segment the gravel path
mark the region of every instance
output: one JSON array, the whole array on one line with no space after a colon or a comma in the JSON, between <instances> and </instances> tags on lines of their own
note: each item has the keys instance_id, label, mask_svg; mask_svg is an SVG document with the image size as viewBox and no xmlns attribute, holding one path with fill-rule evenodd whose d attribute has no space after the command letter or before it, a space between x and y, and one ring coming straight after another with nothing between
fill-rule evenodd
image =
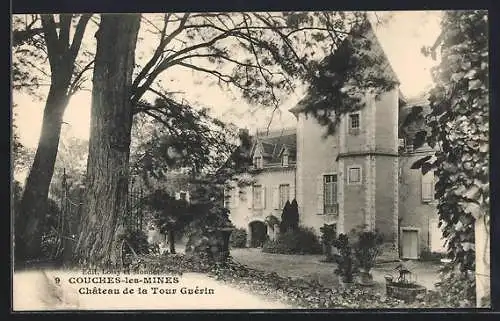
<instances>
[{"instance_id":1,"label":"gravel path","mask_svg":"<svg viewBox=\"0 0 500 321\"><path fill-rule=\"evenodd\" d=\"M219 282L205 275L196 273L187 273L178 278L178 283L151 284L144 284L144 278L153 275L120 275L121 283L117 284L102 283L98 284L70 284L71 277L94 277L98 275L83 275L81 271L77 272L59 271L52 270L50 271L38 271L16 272L13 279L13 311L51 310L167 310L190 309L205 309L209 310L230 309L286 309L291 307L280 303L271 302L266 299ZM105 289L112 294L79 294L79 291L101 292ZM137 278L141 283L124 284L128 280L135 280ZM135 291L131 294L124 294L125 287ZM138 288L147 290L148 294L138 294ZM59 284L55 283L55 278L59 278ZM109 274L113 278L118 276L115 274ZM188 293L190 289L194 290L192 294ZM121 294L114 294L115 290Z\"/></svg>"}]
</instances>

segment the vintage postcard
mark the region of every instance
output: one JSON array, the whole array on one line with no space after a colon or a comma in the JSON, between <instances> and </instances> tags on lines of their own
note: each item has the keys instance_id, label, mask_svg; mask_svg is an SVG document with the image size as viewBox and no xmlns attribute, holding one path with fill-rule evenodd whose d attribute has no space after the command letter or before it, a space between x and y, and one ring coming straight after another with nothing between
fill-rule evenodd
<instances>
[{"instance_id":1,"label":"vintage postcard","mask_svg":"<svg viewBox=\"0 0 500 321\"><path fill-rule=\"evenodd\" d=\"M470 308L490 306L489 119L488 11L428 11L190 12L106 14L12 14L11 63L12 95L12 191L13 311L96 310L157 310Z\"/></svg>"}]
</instances>

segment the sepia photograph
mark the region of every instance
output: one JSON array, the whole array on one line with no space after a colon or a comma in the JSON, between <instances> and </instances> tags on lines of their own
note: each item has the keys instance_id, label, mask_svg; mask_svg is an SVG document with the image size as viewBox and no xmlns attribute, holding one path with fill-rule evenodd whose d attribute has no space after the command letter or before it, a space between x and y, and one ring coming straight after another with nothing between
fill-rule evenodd
<instances>
[{"instance_id":1,"label":"sepia photograph","mask_svg":"<svg viewBox=\"0 0 500 321\"><path fill-rule=\"evenodd\" d=\"M36 13L11 15L11 213L12 311L109 311L351 309L438 309L491 308L490 295L489 47L488 11L286 11L274 12Z\"/></svg>"}]
</instances>

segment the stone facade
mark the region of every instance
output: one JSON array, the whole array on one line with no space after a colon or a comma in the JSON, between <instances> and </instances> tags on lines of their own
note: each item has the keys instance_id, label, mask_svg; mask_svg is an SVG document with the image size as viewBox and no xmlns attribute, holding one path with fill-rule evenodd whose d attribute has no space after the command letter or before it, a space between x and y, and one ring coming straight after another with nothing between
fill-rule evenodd
<instances>
[{"instance_id":1,"label":"stone facade","mask_svg":"<svg viewBox=\"0 0 500 321\"><path fill-rule=\"evenodd\" d=\"M255 221L265 222L269 214L280 218L282 208L275 205L280 194L275 190L285 183L290 187L289 200L296 199L299 207L300 224L315 229L319 236L319 229L325 224L336 224L337 233L347 233L353 229L363 225L370 229L376 229L383 233L386 243L386 249L392 249L395 256L402 252L410 258L418 258L422 251L443 251L439 240L440 232L437 228L437 212L434 201L429 200L428 178L423 178L419 170L411 170L411 164L422 156L422 150L403 152L400 147L400 139L405 138L400 129L402 120L408 113L409 107L399 90L399 87L375 97L371 92L365 95L365 106L359 111L343 115L334 135L325 136L326 130L314 117L305 113L305 99L289 111L296 116L297 126L285 134L273 133L266 137L256 135L249 158L254 160L267 157L267 162L258 170L248 170L254 178L253 185L238 193L239 199L230 206L231 219L236 226L245 228L252 234L249 224ZM260 207L251 206L254 186L263 187L264 200ZM283 146L287 145L292 154L287 166L281 166ZM267 235L271 238L276 235L272 228L267 228ZM281 134L286 144L277 139ZM423 198L424 182L427 199ZM423 148L427 153L432 150ZM412 253L408 254L409 246Z\"/></svg>"}]
</instances>

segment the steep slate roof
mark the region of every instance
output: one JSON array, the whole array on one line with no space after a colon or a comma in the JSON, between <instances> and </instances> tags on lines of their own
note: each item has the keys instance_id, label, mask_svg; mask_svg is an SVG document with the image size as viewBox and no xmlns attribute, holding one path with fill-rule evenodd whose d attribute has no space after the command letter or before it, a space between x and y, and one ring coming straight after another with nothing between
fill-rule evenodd
<instances>
[{"instance_id":1,"label":"steep slate roof","mask_svg":"<svg viewBox=\"0 0 500 321\"><path fill-rule=\"evenodd\" d=\"M429 114L431 111L428 100L428 94L424 92L418 95L418 96L408 99L405 104L400 104L399 109L399 126L400 132L399 130L400 137L402 134L401 128L405 125L407 118L415 107L422 107L422 114L425 115ZM417 124L413 123L409 126L406 126L406 131L409 132L417 131L421 130L421 129L424 124Z\"/></svg>"},{"instance_id":2,"label":"steep slate roof","mask_svg":"<svg viewBox=\"0 0 500 321\"><path fill-rule=\"evenodd\" d=\"M414 139L417 133L423 130L429 130L425 123L425 116L429 114L431 110L428 99L428 95L426 90L415 97L407 100L409 101L405 105L400 105L399 112L399 129L398 133L400 138L405 138L407 142L412 142ZM415 111L419 111L422 117L416 120L411 116L412 112L417 112ZM426 144L425 144L417 150L425 150L431 148ZM414 121L409 121L409 115Z\"/></svg>"},{"instance_id":3,"label":"steep slate roof","mask_svg":"<svg viewBox=\"0 0 500 321\"><path fill-rule=\"evenodd\" d=\"M296 159L296 141L297 137L296 133L296 129L290 130L283 131L279 130L270 132L266 134L257 134L254 138L254 146L253 151L259 143L262 147L264 152L263 155L269 161L267 162L273 164L276 163L281 163L281 151L285 148L287 148L289 152L289 156L292 161Z\"/></svg>"}]
</instances>

